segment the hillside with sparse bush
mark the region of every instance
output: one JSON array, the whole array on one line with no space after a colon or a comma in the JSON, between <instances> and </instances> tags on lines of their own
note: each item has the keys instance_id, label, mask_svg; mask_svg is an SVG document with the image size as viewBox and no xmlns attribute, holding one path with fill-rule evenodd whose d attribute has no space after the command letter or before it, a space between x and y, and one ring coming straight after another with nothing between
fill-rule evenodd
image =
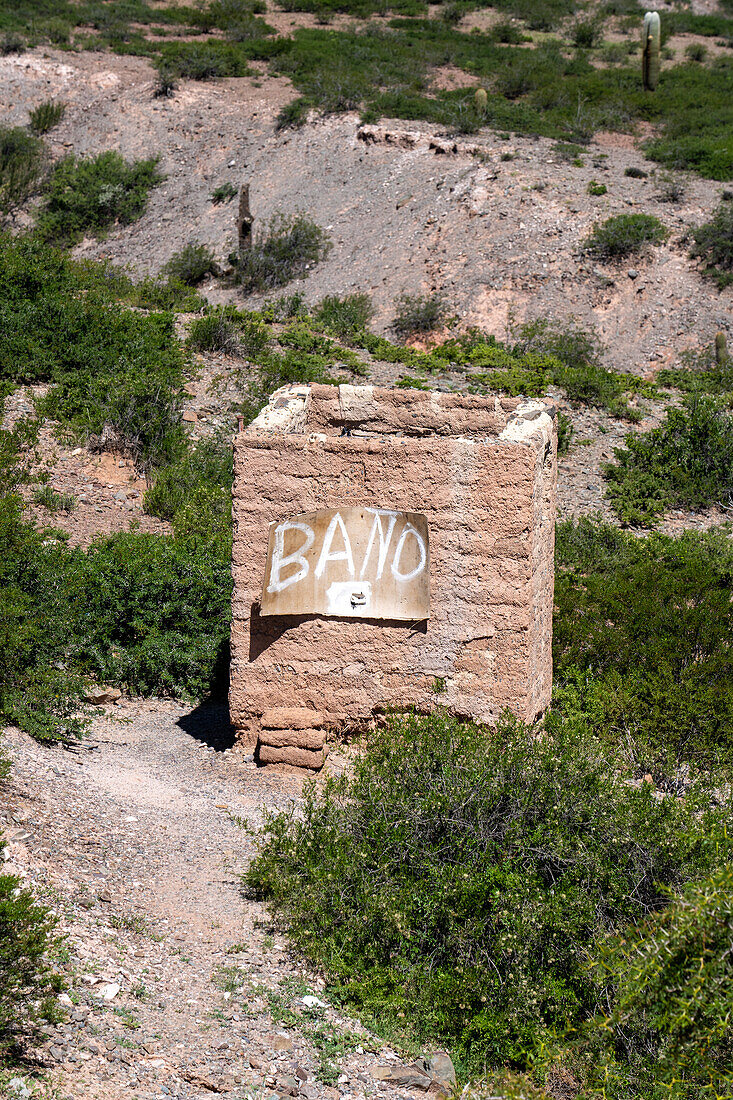
<instances>
[{"instance_id":1,"label":"hillside with sparse bush","mask_svg":"<svg viewBox=\"0 0 733 1100\"><path fill-rule=\"evenodd\" d=\"M697 1100L733 1098L730 809L733 774L733 0L672 0L660 11L660 52L642 66L642 6L634 0L196 0L0 0L0 858L0 1095L21 1100L198 1100L216 1094L235 1100L416 1100L427 1091L446 1100ZM435 682L435 715L390 714L339 746L315 781L257 765L232 735L227 710L232 579L232 436L282 385L313 381L548 399L556 404L559 454L552 708L531 727L505 714L495 730L447 713Z\"/></svg>"}]
</instances>

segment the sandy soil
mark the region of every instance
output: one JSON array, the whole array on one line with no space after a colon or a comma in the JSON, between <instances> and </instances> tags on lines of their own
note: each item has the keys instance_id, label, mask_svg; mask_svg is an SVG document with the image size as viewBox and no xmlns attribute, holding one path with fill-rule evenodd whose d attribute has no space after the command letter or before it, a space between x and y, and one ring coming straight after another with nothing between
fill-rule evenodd
<instances>
[{"instance_id":1,"label":"sandy soil","mask_svg":"<svg viewBox=\"0 0 733 1100\"><path fill-rule=\"evenodd\" d=\"M58 913L66 944L67 1022L48 1030L34 1070L45 1068L62 1096L82 1100L151 1100L170 1095L185 1100L222 1094L232 1098L298 1096L308 1100L372 1097L386 1089L369 1072L378 1061L397 1061L396 1055L322 1000L323 982L290 957L261 904L244 899L238 876L253 850L242 822L260 823L263 811L284 808L300 794L302 777L286 768L260 769L233 743L224 709L124 701L96 717L92 738L75 752L42 747L17 731L7 731L3 743L13 757L12 779L0 789L0 822L8 840L5 871L18 874ZM319 1081L319 1050L308 1033L323 1023L351 1039L351 1050L339 1060L340 1089ZM296 1012L296 1024L283 1027L277 1005ZM311 995L321 1002L309 1008L302 998Z\"/></svg>"}]
</instances>

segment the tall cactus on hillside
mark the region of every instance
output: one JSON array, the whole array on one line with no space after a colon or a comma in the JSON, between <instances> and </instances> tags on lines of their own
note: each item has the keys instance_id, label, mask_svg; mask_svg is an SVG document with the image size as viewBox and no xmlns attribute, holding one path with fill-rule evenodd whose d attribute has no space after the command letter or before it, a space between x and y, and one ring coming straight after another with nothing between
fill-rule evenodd
<instances>
[{"instance_id":1,"label":"tall cactus on hillside","mask_svg":"<svg viewBox=\"0 0 733 1100\"><path fill-rule=\"evenodd\" d=\"M716 364L719 366L723 366L726 362L728 358L726 339L726 334L720 330L715 337L715 354Z\"/></svg>"},{"instance_id":2,"label":"tall cactus on hillside","mask_svg":"<svg viewBox=\"0 0 733 1100\"><path fill-rule=\"evenodd\" d=\"M658 84L660 67L660 50L661 28L659 12L647 12L644 17L643 30L643 51L642 55L643 77L643 85L646 90L655 90Z\"/></svg>"},{"instance_id":3,"label":"tall cactus on hillside","mask_svg":"<svg viewBox=\"0 0 733 1100\"><path fill-rule=\"evenodd\" d=\"M475 92L474 97L476 108L479 114L483 115L486 113L488 102L488 96L486 90L482 88L478 88Z\"/></svg>"}]
</instances>

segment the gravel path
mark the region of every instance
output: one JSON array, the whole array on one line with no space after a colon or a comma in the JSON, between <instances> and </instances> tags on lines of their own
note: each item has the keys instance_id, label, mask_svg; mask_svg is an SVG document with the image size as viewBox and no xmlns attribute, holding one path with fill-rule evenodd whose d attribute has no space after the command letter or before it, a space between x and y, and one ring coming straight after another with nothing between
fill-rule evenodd
<instances>
[{"instance_id":1,"label":"gravel path","mask_svg":"<svg viewBox=\"0 0 733 1100\"><path fill-rule=\"evenodd\" d=\"M0 822L9 841L6 868L19 874L56 910L66 937L61 966L69 982L66 1023L50 1028L39 1054L61 1098L111 1100L223 1095L272 1098L302 1095L306 1100L360 1098L386 1088L369 1073L376 1060L398 1061L395 1053L379 1049L360 1027L325 1005L322 980L298 966L269 926L265 908L242 897L238 876L252 850L240 820L260 821L264 805L275 810L299 795L302 777L286 770L258 770L240 747L233 746L224 710L215 708L187 709L176 703L125 701L95 719L92 739L79 752L43 747L13 729L2 740L14 760L11 777L0 792Z\"/></svg>"}]
</instances>

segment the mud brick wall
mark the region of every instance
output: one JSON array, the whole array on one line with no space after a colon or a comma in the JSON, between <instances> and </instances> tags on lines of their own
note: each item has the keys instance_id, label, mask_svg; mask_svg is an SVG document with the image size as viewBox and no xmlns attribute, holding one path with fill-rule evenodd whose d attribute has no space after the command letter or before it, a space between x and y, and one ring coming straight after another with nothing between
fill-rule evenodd
<instances>
[{"instance_id":1,"label":"mud brick wall","mask_svg":"<svg viewBox=\"0 0 733 1100\"><path fill-rule=\"evenodd\" d=\"M491 723L507 707L526 720L536 717L550 702L556 452L554 408L543 403L417 391L312 385L285 387L235 443L232 660L230 698L232 720L244 739L254 744L262 731L262 717L275 708L297 708L318 714L318 726L332 729L360 723L385 707L411 705L423 710L446 706L456 714ZM269 524L299 513L348 505L382 507L425 513L430 529L431 619L422 624L299 616L262 618L259 614Z\"/></svg>"}]
</instances>

